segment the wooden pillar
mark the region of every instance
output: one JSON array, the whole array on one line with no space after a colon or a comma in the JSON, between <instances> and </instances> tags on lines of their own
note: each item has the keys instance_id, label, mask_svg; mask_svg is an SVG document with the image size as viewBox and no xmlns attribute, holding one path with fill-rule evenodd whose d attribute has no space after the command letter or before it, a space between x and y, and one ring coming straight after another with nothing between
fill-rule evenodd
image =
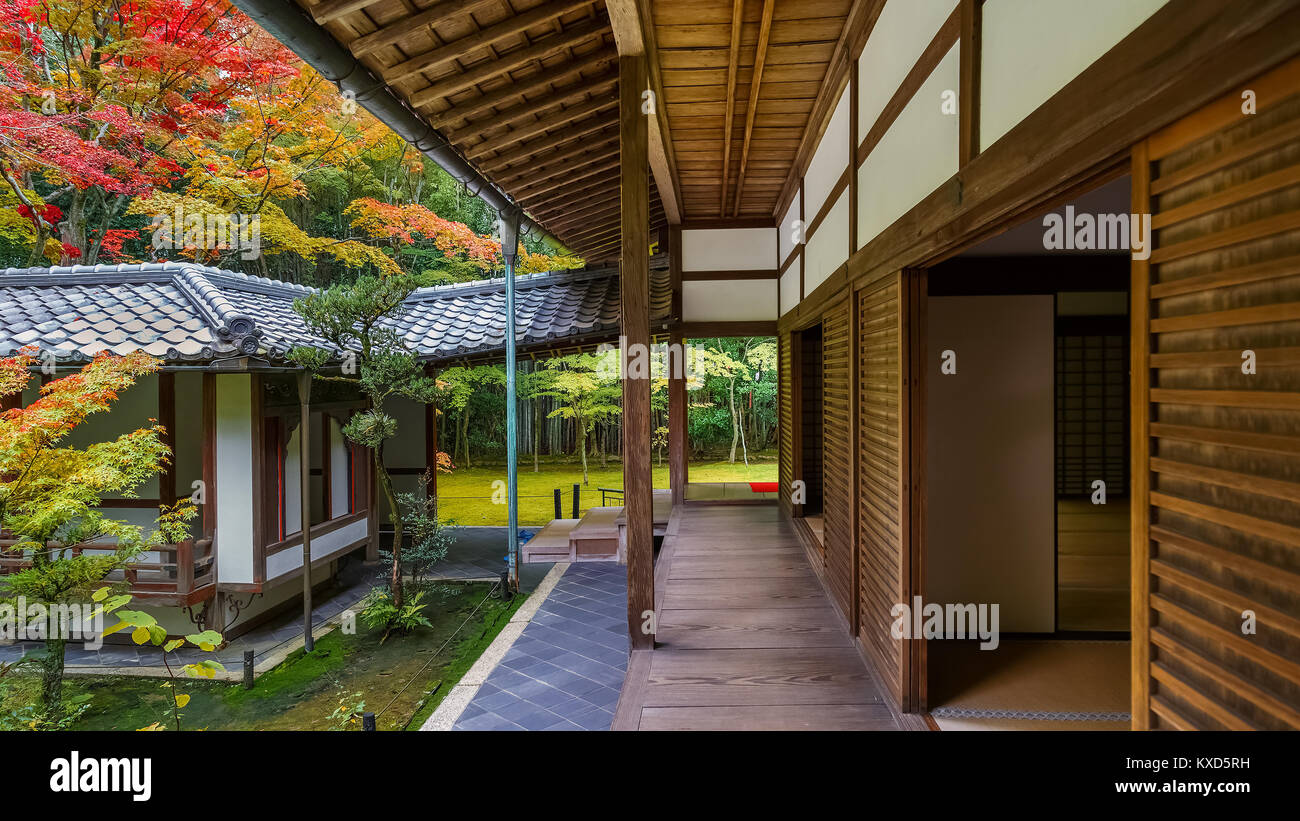
<instances>
[{"instance_id":1,"label":"wooden pillar","mask_svg":"<svg viewBox=\"0 0 1300 821\"><path fill-rule=\"evenodd\" d=\"M670 358L668 422L669 434L669 462L670 484L674 506L684 504L686 488L688 481L688 466L686 449L687 431L687 395L685 373L687 362L684 338L680 331L674 330L670 336Z\"/></svg>"},{"instance_id":2,"label":"wooden pillar","mask_svg":"<svg viewBox=\"0 0 1300 821\"><path fill-rule=\"evenodd\" d=\"M175 373L163 371L158 374L158 422L165 430L162 440L171 453L169 465L159 475L159 491L160 503L165 506L174 505L177 499L176 488L176 468L177 464L176 437Z\"/></svg>"},{"instance_id":3,"label":"wooden pillar","mask_svg":"<svg viewBox=\"0 0 1300 821\"><path fill-rule=\"evenodd\" d=\"M202 507L201 511L203 536L211 539L215 534L216 522L216 377L214 373L203 373L202 378L202 429L203 433L202 454Z\"/></svg>"},{"instance_id":4,"label":"wooden pillar","mask_svg":"<svg viewBox=\"0 0 1300 821\"><path fill-rule=\"evenodd\" d=\"M688 364L685 347L685 338L675 329L670 335L669 409L668 413L670 486L674 506L684 504L689 475L686 449L687 445L687 397L685 371ZM670 259L670 278L672 290L672 318L675 323L680 322L682 317L682 235L680 226L669 226L668 251Z\"/></svg>"},{"instance_id":5,"label":"wooden pillar","mask_svg":"<svg viewBox=\"0 0 1300 821\"><path fill-rule=\"evenodd\" d=\"M311 455L310 442L311 416L310 399L312 380L312 372L305 370L298 375L298 389L301 421L299 431L300 488L300 527L302 543L303 618L304 650L311 653L314 648L314 639L312 631L312 602L311 507Z\"/></svg>"},{"instance_id":6,"label":"wooden pillar","mask_svg":"<svg viewBox=\"0 0 1300 821\"><path fill-rule=\"evenodd\" d=\"M622 335L629 364L636 360L629 352L639 351L648 357L650 341L649 298L649 253L648 128L647 115L642 113L642 92L647 86L645 56L620 56L620 155ZM650 374L629 368L623 377L624 497L627 526L628 620L632 650L653 648L653 531L651 453Z\"/></svg>"},{"instance_id":7,"label":"wooden pillar","mask_svg":"<svg viewBox=\"0 0 1300 821\"><path fill-rule=\"evenodd\" d=\"M437 494L437 455L438 451L437 410L433 403L425 404L425 457L428 482L426 489L428 496L436 500ZM432 365L426 365L425 372L430 379L436 378Z\"/></svg>"},{"instance_id":8,"label":"wooden pillar","mask_svg":"<svg viewBox=\"0 0 1300 821\"><path fill-rule=\"evenodd\" d=\"M959 84L959 167L963 167L979 153L979 117L981 43L982 37L982 0L961 0L960 19Z\"/></svg>"}]
</instances>

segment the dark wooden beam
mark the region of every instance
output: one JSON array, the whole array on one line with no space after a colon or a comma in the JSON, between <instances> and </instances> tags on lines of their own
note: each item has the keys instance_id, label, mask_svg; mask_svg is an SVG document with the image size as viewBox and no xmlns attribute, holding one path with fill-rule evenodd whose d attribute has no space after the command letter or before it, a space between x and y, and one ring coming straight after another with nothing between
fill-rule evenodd
<instances>
[{"instance_id":1,"label":"dark wooden beam","mask_svg":"<svg viewBox=\"0 0 1300 821\"><path fill-rule=\"evenodd\" d=\"M416 55L383 70L383 79L390 84L398 83L408 77L427 71L436 71L496 42L519 35L528 29L551 21L580 6L588 5L591 0L551 0L525 12L511 16L500 22L421 54Z\"/></svg>"},{"instance_id":2,"label":"dark wooden beam","mask_svg":"<svg viewBox=\"0 0 1300 821\"><path fill-rule=\"evenodd\" d=\"M515 165L530 160L540 154L554 149L560 146L615 125L617 121L616 114L611 114L586 120L550 134L525 143L514 149L483 160L478 165L490 172L494 169Z\"/></svg>"},{"instance_id":3,"label":"dark wooden beam","mask_svg":"<svg viewBox=\"0 0 1300 821\"><path fill-rule=\"evenodd\" d=\"M537 116L539 111L545 111L568 101L591 94L607 93L609 89L617 83L617 72L608 72L603 74L553 91L542 99L523 102L498 113L492 117L469 122L462 128L451 131L446 134L447 138L454 143L462 142L471 137L479 136L503 127L507 127L523 119Z\"/></svg>"},{"instance_id":4,"label":"dark wooden beam","mask_svg":"<svg viewBox=\"0 0 1300 821\"><path fill-rule=\"evenodd\" d=\"M467 155L472 159L480 157L526 140L543 132L563 127L615 106L617 101L611 97L594 97L513 129L501 135L487 139L465 150Z\"/></svg>"},{"instance_id":5,"label":"dark wooden beam","mask_svg":"<svg viewBox=\"0 0 1300 821\"><path fill-rule=\"evenodd\" d=\"M504 185L517 184L526 184L530 181L543 178L554 170L565 167L570 160L585 161L592 158L601 158L617 155L617 131L578 141L565 149L548 153L543 165L532 165L522 164L516 167L504 167L501 171L493 172L493 177Z\"/></svg>"},{"instance_id":6,"label":"dark wooden beam","mask_svg":"<svg viewBox=\"0 0 1300 821\"><path fill-rule=\"evenodd\" d=\"M725 217L728 191L730 187L731 151L732 134L735 110L735 91L744 4L744 0L733 0L727 78L723 146L723 158L720 170L719 218Z\"/></svg>"},{"instance_id":7,"label":"dark wooden beam","mask_svg":"<svg viewBox=\"0 0 1300 821\"><path fill-rule=\"evenodd\" d=\"M774 13L775 0L764 0L763 15L761 20L758 41L755 48L755 57L750 88L750 97L737 181L735 199L732 216L739 216L742 205L745 176L754 125Z\"/></svg>"},{"instance_id":8,"label":"dark wooden beam","mask_svg":"<svg viewBox=\"0 0 1300 821\"><path fill-rule=\"evenodd\" d=\"M618 159L606 159L589 165L577 165L563 170L557 169L544 179L525 187L517 188L514 193L519 200L526 200L559 189L585 183L593 177L604 175L618 167Z\"/></svg>"},{"instance_id":9,"label":"dark wooden beam","mask_svg":"<svg viewBox=\"0 0 1300 821\"><path fill-rule=\"evenodd\" d=\"M622 165L621 264L622 334L627 345L649 346L651 342L649 294L649 181L648 118L641 112L641 91L646 85L646 61L644 56L621 56L619 108ZM623 380L623 442L624 502L627 525L628 625L632 650L654 648L654 580L652 479L651 466L651 380L648 372L642 379L626 373Z\"/></svg>"},{"instance_id":10,"label":"dark wooden beam","mask_svg":"<svg viewBox=\"0 0 1300 821\"><path fill-rule=\"evenodd\" d=\"M463 72L442 78L428 87L412 94L410 98L411 104L418 108L514 70L522 66L548 57L585 40L602 35L607 31L607 23L602 16L575 25L563 31L546 37L531 46L511 52L499 59L478 63Z\"/></svg>"},{"instance_id":11,"label":"dark wooden beam","mask_svg":"<svg viewBox=\"0 0 1300 821\"><path fill-rule=\"evenodd\" d=\"M959 167L964 167L979 151L979 114L982 25L982 10L983 0L961 0L960 13L960 37L959 102L960 131L959 144Z\"/></svg>"},{"instance_id":12,"label":"dark wooden beam","mask_svg":"<svg viewBox=\"0 0 1300 821\"><path fill-rule=\"evenodd\" d=\"M347 46L357 58L387 46L396 45L406 38L416 34L424 28L433 26L457 16L466 16L483 7L497 4L500 0L447 0L436 3L426 10L410 15L405 15L371 33L358 37ZM327 2L316 7L313 11L318 22L322 22L319 10L331 4Z\"/></svg>"},{"instance_id":13,"label":"dark wooden beam","mask_svg":"<svg viewBox=\"0 0 1300 821\"><path fill-rule=\"evenodd\" d=\"M521 96L540 91L555 83L587 70L593 70L616 59L618 54L613 46L607 46L592 53L554 67L542 70L517 81L507 75L505 84L497 89L455 104L451 107L430 117L431 125L440 129L462 119L467 119L483 112L514 101Z\"/></svg>"}]
</instances>

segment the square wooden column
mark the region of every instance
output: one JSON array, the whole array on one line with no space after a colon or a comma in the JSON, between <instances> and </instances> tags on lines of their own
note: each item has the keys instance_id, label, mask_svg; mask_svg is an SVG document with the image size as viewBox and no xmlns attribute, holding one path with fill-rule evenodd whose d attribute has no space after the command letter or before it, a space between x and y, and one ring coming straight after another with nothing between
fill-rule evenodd
<instances>
[{"instance_id":1,"label":"square wooden column","mask_svg":"<svg viewBox=\"0 0 1300 821\"><path fill-rule=\"evenodd\" d=\"M648 113L643 111L642 93L647 87L645 55L619 57L620 103L621 312L625 362L634 362L638 353L647 358L650 349L649 286L649 192ZM628 621L632 650L653 648L654 603L653 532L651 457L651 379L647 369L626 368L623 377L623 443L624 499L627 530Z\"/></svg>"}]
</instances>

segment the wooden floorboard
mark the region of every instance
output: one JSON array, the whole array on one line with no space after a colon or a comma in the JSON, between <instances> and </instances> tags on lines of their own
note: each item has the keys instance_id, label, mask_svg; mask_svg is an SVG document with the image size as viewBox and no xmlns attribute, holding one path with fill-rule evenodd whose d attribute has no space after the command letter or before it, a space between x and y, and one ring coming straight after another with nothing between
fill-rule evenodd
<instances>
[{"instance_id":1,"label":"wooden floorboard","mask_svg":"<svg viewBox=\"0 0 1300 821\"><path fill-rule=\"evenodd\" d=\"M630 665L615 724L618 729L667 730L897 730L899 725L810 566L793 528L776 507L688 506L675 516L674 533L667 538L657 578L659 607L655 648Z\"/></svg>"}]
</instances>

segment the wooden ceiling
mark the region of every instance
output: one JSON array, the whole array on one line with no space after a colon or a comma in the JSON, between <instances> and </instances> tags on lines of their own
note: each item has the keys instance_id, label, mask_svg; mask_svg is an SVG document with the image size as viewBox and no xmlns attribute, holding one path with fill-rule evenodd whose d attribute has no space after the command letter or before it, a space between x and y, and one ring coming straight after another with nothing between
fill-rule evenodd
<instances>
[{"instance_id":1,"label":"wooden ceiling","mask_svg":"<svg viewBox=\"0 0 1300 821\"><path fill-rule=\"evenodd\" d=\"M774 217L784 188L803 146L808 127L820 128L814 113L828 72L844 34L854 0L655 0L652 5L659 63L685 218L691 220L725 217Z\"/></svg>"},{"instance_id":2,"label":"wooden ceiling","mask_svg":"<svg viewBox=\"0 0 1300 821\"><path fill-rule=\"evenodd\" d=\"M616 259L619 249L617 82L617 54L604 0L297 0L324 28L451 141L461 153L571 249L591 261ZM665 224L664 211L651 181L651 230Z\"/></svg>"},{"instance_id":3,"label":"wooden ceiling","mask_svg":"<svg viewBox=\"0 0 1300 821\"><path fill-rule=\"evenodd\" d=\"M652 159L665 158L655 174L674 183L670 213L690 220L721 217L773 217L782 193L815 137L828 95L823 87L843 37L848 14L861 0L617 0L618 45L604 0L296 0L314 19L452 143L458 151L568 247L594 263L619 257L618 54L629 39L627 21L639 19L663 109ZM650 181L652 234L668 222L654 174Z\"/></svg>"}]
</instances>

